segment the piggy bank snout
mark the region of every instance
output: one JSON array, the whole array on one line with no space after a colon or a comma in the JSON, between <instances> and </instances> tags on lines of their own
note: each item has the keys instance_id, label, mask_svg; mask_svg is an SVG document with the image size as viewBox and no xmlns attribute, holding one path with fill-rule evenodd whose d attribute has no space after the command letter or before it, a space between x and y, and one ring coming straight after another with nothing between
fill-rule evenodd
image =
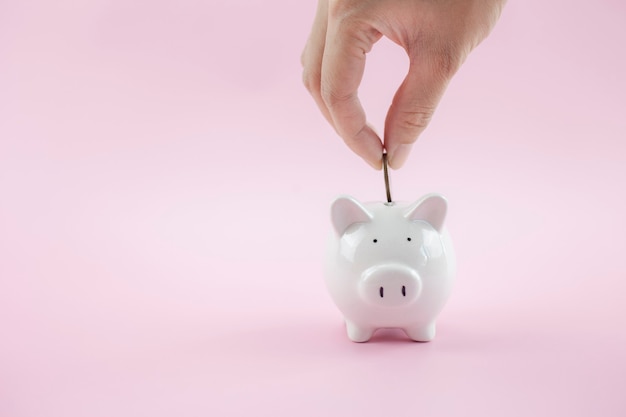
<instances>
[{"instance_id":1,"label":"piggy bank snout","mask_svg":"<svg viewBox=\"0 0 626 417\"><path fill-rule=\"evenodd\" d=\"M411 303L419 297L422 287L420 278L417 272L413 269L403 265L383 265L370 268L363 272L359 286L359 292L361 297L369 303L381 306L396 307L403 306Z\"/></svg>"}]
</instances>

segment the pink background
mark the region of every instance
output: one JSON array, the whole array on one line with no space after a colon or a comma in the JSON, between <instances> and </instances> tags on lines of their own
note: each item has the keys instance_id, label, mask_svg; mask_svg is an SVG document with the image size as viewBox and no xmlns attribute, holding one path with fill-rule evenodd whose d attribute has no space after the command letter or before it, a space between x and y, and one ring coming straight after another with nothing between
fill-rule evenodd
<instances>
[{"instance_id":1,"label":"pink background","mask_svg":"<svg viewBox=\"0 0 626 417\"><path fill-rule=\"evenodd\" d=\"M490 416L626 416L626 186L626 27L623 1L510 1L492 35L473 53L453 81L434 118L402 170L392 172L393 194L397 200L413 200L431 190L446 194L450 203L448 222L458 253L459 273L454 295L439 319L438 337L430 344L412 343L397 331L380 331L368 345L348 342L339 313L326 293L321 273L330 201L346 192L362 200L384 199L382 176L352 154L327 125L302 86L299 59L315 10L314 1L35 1L0 1L0 417L353 415ZM383 39L371 53L361 95L372 124L381 129L388 103L407 66L403 51Z\"/></svg>"}]
</instances>

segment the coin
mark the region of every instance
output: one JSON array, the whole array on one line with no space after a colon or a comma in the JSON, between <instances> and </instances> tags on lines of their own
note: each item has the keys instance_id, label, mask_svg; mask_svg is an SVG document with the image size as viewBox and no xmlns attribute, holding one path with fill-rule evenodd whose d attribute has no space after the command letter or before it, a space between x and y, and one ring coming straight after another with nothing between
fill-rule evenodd
<instances>
[{"instance_id":1,"label":"coin","mask_svg":"<svg viewBox=\"0 0 626 417\"><path fill-rule=\"evenodd\" d=\"M392 203L389 181L388 170L388 162L387 153L383 151L383 158L382 156L383 164L383 170L384 178L386 193L387 203Z\"/></svg>"}]
</instances>

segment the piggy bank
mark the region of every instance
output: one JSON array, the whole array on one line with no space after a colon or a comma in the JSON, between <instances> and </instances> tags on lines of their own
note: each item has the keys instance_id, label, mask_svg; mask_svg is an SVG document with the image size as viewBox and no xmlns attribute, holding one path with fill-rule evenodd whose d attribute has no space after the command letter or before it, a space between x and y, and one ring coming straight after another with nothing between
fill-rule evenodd
<instances>
[{"instance_id":1,"label":"piggy bank","mask_svg":"<svg viewBox=\"0 0 626 417\"><path fill-rule=\"evenodd\" d=\"M349 196L339 196L331 205L331 218L334 231L329 242L325 275L328 291L345 319L348 337L355 342L367 342L376 330L382 328L401 328L411 340L422 342L431 341L435 335L435 320L449 297L455 279L455 258L450 238L444 227L447 208L447 201L440 195L430 193L412 204L375 202L363 204Z\"/></svg>"}]
</instances>

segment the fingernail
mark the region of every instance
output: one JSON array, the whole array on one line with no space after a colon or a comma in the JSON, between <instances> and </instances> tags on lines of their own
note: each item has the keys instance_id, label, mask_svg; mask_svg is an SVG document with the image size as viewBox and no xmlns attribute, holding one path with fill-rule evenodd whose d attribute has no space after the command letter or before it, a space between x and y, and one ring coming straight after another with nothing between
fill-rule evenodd
<instances>
[{"instance_id":1,"label":"fingernail","mask_svg":"<svg viewBox=\"0 0 626 417\"><path fill-rule=\"evenodd\" d=\"M398 169L403 166L407 159L409 155L412 148L412 144L401 144L396 147L389 152L389 166L394 169Z\"/></svg>"},{"instance_id":2,"label":"fingernail","mask_svg":"<svg viewBox=\"0 0 626 417\"><path fill-rule=\"evenodd\" d=\"M382 152L376 152L372 149L364 149L360 155L365 162L369 165L376 170L382 170Z\"/></svg>"},{"instance_id":3,"label":"fingernail","mask_svg":"<svg viewBox=\"0 0 626 417\"><path fill-rule=\"evenodd\" d=\"M362 136L359 137L359 141L362 147L359 150L361 155L370 166L377 170L382 170L382 156L383 148L381 140L372 127L368 125L361 133Z\"/></svg>"},{"instance_id":4,"label":"fingernail","mask_svg":"<svg viewBox=\"0 0 626 417\"><path fill-rule=\"evenodd\" d=\"M382 168L382 156L377 159L365 159L368 164L376 170L381 170Z\"/></svg>"}]
</instances>

